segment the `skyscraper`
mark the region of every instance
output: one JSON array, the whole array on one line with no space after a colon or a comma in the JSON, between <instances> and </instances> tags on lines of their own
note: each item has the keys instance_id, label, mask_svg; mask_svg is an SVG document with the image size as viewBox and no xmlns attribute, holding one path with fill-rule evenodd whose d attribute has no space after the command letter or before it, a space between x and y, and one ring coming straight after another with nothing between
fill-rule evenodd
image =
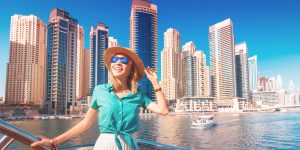
<instances>
[{"instance_id":1,"label":"skyscraper","mask_svg":"<svg viewBox=\"0 0 300 150\"><path fill-rule=\"evenodd\" d=\"M210 88L211 90L210 85L210 70L209 66L206 66L205 73L205 89L206 89L205 93L206 91L205 96L209 97L207 96L210 96Z\"/></svg>"},{"instance_id":2,"label":"skyscraper","mask_svg":"<svg viewBox=\"0 0 300 150\"><path fill-rule=\"evenodd\" d=\"M118 40L113 37L109 36L111 37L108 37L108 48L111 47L115 47L119 46L118 41Z\"/></svg>"},{"instance_id":3,"label":"skyscraper","mask_svg":"<svg viewBox=\"0 0 300 150\"><path fill-rule=\"evenodd\" d=\"M84 42L84 30L82 26L78 25L77 26L77 43L76 66L76 98L77 100L83 98L81 97L88 96L84 94L84 88L83 81L85 76L84 67L86 67L89 65L84 62L85 57Z\"/></svg>"},{"instance_id":4,"label":"skyscraper","mask_svg":"<svg viewBox=\"0 0 300 150\"><path fill-rule=\"evenodd\" d=\"M183 97L207 97L208 92L209 88L208 90L206 83L208 83L205 81L208 75L206 69L207 69L206 64L206 55L202 52L204 51L196 51L196 48L193 42L187 42L182 48L182 52L181 56L182 60L182 73L181 71L182 77Z\"/></svg>"},{"instance_id":5,"label":"skyscraper","mask_svg":"<svg viewBox=\"0 0 300 150\"><path fill-rule=\"evenodd\" d=\"M10 35L10 52L9 63L7 64L6 87L6 94L5 98L7 104L35 104L42 105L44 101L45 93L45 83L44 83L46 72L45 68L46 62L46 26L40 19L35 16L31 15L27 16L17 15L13 15L11 18Z\"/></svg>"},{"instance_id":6,"label":"skyscraper","mask_svg":"<svg viewBox=\"0 0 300 150\"><path fill-rule=\"evenodd\" d=\"M250 87L249 85L251 91L258 90L258 74L257 59L257 55L256 55L252 57L251 56L248 60L249 70L249 83Z\"/></svg>"},{"instance_id":7,"label":"skyscraper","mask_svg":"<svg viewBox=\"0 0 300 150\"><path fill-rule=\"evenodd\" d=\"M262 76L264 77L259 77L258 79L259 91L269 91L270 88L269 85L270 87L269 83L269 79L270 78L266 77Z\"/></svg>"},{"instance_id":8,"label":"skyscraper","mask_svg":"<svg viewBox=\"0 0 300 150\"><path fill-rule=\"evenodd\" d=\"M259 77L259 90L262 91L277 91L282 89L281 84L282 80L281 82L281 78L282 77L278 76L277 79L274 77Z\"/></svg>"},{"instance_id":9,"label":"skyscraper","mask_svg":"<svg viewBox=\"0 0 300 150\"><path fill-rule=\"evenodd\" d=\"M205 80L207 75L206 70L206 56L203 51L196 51L194 54L195 67L193 71L195 72L196 83L194 88L196 89L196 93L195 93L197 97L205 97L210 95L206 95L208 90L209 90L206 85Z\"/></svg>"},{"instance_id":10,"label":"skyscraper","mask_svg":"<svg viewBox=\"0 0 300 150\"><path fill-rule=\"evenodd\" d=\"M162 90L164 94L166 99L170 100L174 100L178 98L179 98L180 92L181 90L179 89L180 85L180 78L181 74L180 69L181 64L180 53L180 35L178 31L174 29L170 28L164 33L164 47L161 53L161 71L162 77L161 82Z\"/></svg>"},{"instance_id":11,"label":"skyscraper","mask_svg":"<svg viewBox=\"0 0 300 150\"><path fill-rule=\"evenodd\" d=\"M236 93L235 82L235 56L234 45L233 24L230 18L225 20L214 25L209 27L209 40L210 58L211 72L210 70L211 80L211 96L216 98L218 100L230 100L235 97Z\"/></svg>"},{"instance_id":12,"label":"skyscraper","mask_svg":"<svg viewBox=\"0 0 300 150\"><path fill-rule=\"evenodd\" d=\"M288 90L290 91L294 91L295 90L295 86L293 81L291 79L289 82Z\"/></svg>"},{"instance_id":13,"label":"skyscraper","mask_svg":"<svg viewBox=\"0 0 300 150\"><path fill-rule=\"evenodd\" d=\"M90 58L90 50L86 49L84 49L84 60L80 63L83 63L84 64L83 69L83 83L82 81L83 87L83 95L84 97L89 95L92 93L89 93L89 88L90 82L89 82L91 78L90 77L91 69L90 65L91 67L90 61L91 63Z\"/></svg>"},{"instance_id":14,"label":"skyscraper","mask_svg":"<svg viewBox=\"0 0 300 150\"><path fill-rule=\"evenodd\" d=\"M249 90L250 92L249 85L248 60L248 50L246 42L241 42L243 43L236 44L235 47L235 57L236 75L236 91L237 95L236 96L240 98L245 98L249 99Z\"/></svg>"},{"instance_id":15,"label":"skyscraper","mask_svg":"<svg viewBox=\"0 0 300 150\"><path fill-rule=\"evenodd\" d=\"M77 27L78 23L76 19L70 17L68 12L58 9L53 9L50 13L49 23L48 23L47 46L47 81L46 79L47 87L46 85L47 92L46 99L46 103L45 107L48 113L55 114L70 113L70 109L76 101L76 76L77 42Z\"/></svg>"},{"instance_id":16,"label":"skyscraper","mask_svg":"<svg viewBox=\"0 0 300 150\"><path fill-rule=\"evenodd\" d=\"M282 88L282 80L281 75L277 75L276 81L276 85L275 90L278 91L276 90L281 90Z\"/></svg>"},{"instance_id":17,"label":"skyscraper","mask_svg":"<svg viewBox=\"0 0 300 150\"><path fill-rule=\"evenodd\" d=\"M183 97L191 97L196 95L196 90L194 87L197 82L195 77L196 77L194 69L195 71L196 67L195 69L195 63L194 58L193 56L196 51L196 48L193 42L189 42L182 46L181 60L182 62L182 87Z\"/></svg>"},{"instance_id":18,"label":"skyscraper","mask_svg":"<svg viewBox=\"0 0 300 150\"><path fill-rule=\"evenodd\" d=\"M98 23L97 26L93 27L91 27L90 34L90 40L91 60L91 78L90 93L92 93L94 89L94 87L100 84L102 84L107 83L108 79L108 71L105 66L103 59L103 53L108 47L108 34L109 30L107 26L106 27L104 23Z\"/></svg>"},{"instance_id":19,"label":"skyscraper","mask_svg":"<svg viewBox=\"0 0 300 150\"><path fill-rule=\"evenodd\" d=\"M273 76L269 78L268 83L268 89L266 90L271 91L276 91L276 85L277 81L275 77Z\"/></svg>"},{"instance_id":20,"label":"skyscraper","mask_svg":"<svg viewBox=\"0 0 300 150\"><path fill-rule=\"evenodd\" d=\"M131 8L130 25L130 48L143 60L145 67L149 66L150 67L157 71L157 52L158 54L157 47L157 6L146 0L132 0ZM145 93L148 97L153 99L155 98L154 91L152 85L145 75L139 82L140 87Z\"/></svg>"}]
</instances>

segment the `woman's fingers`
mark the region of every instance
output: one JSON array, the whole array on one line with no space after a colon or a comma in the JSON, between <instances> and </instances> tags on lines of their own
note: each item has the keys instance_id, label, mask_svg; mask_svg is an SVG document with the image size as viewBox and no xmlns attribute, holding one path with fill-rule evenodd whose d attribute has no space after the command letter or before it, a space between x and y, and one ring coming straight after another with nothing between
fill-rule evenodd
<instances>
[{"instance_id":1,"label":"woman's fingers","mask_svg":"<svg viewBox=\"0 0 300 150\"><path fill-rule=\"evenodd\" d=\"M152 71L150 67L148 65L147 70L150 74L151 72Z\"/></svg>"},{"instance_id":2,"label":"woman's fingers","mask_svg":"<svg viewBox=\"0 0 300 150\"><path fill-rule=\"evenodd\" d=\"M47 138L44 137L41 141L39 141L35 142L30 145L31 147L35 147L39 145L50 146L51 146L51 141Z\"/></svg>"},{"instance_id":3,"label":"woman's fingers","mask_svg":"<svg viewBox=\"0 0 300 150\"><path fill-rule=\"evenodd\" d=\"M144 71L148 77L149 74L146 68L145 69Z\"/></svg>"},{"instance_id":4,"label":"woman's fingers","mask_svg":"<svg viewBox=\"0 0 300 150\"><path fill-rule=\"evenodd\" d=\"M41 142L43 141L37 141L39 142L35 142L30 145L31 147L35 147L43 143Z\"/></svg>"},{"instance_id":5,"label":"woman's fingers","mask_svg":"<svg viewBox=\"0 0 300 150\"><path fill-rule=\"evenodd\" d=\"M149 65L147 69L148 69L148 72L152 73L156 73L155 72L154 68L150 68Z\"/></svg>"},{"instance_id":6,"label":"woman's fingers","mask_svg":"<svg viewBox=\"0 0 300 150\"><path fill-rule=\"evenodd\" d=\"M148 66L146 69L145 67L145 71L147 75L150 75L151 74L151 70Z\"/></svg>"},{"instance_id":7,"label":"woman's fingers","mask_svg":"<svg viewBox=\"0 0 300 150\"><path fill-rule=\"evenodd\" d=\"M154 69L149 67L149 66L145 68L144 71L149 79L157 78L157 75Z\"/></svg>"}]
</instances>

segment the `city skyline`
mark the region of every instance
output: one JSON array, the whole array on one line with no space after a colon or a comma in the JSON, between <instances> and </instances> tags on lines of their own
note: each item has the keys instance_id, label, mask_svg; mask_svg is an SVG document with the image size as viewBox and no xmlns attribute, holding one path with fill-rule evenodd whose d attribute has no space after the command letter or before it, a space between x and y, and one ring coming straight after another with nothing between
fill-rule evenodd
<instances>
[{"instance_id":1,"label":"city skyline","mask_svg":"<svg viewBox=\"0 0 300 150\"><path fill-rule=\"evenodd\" d=\"M289 80L293 80L296 88L299 88L300 80L296 78L300 73L299 66L297 69L297 58L300 58L300 51L298 46L292 44L299 40L300 30L292 27L297 25L300 21L296 16L299 16L299 11L296 11L297 2L291 1L283 3L283 1L274 1L273 6L267 6L268 2L260 3L255 12L248 10L252 8L254 10L252 3L243 9L236 7L236 10L239 10L240 16L228 10L222 10L212 13L212 16L207 15L210 8L204 8L217 1L207 2L202 2L192 1L188 4L184 2L176 4L166 2L152 1L158 8L158 64L159 78L160 76L160 53L163 48L163 33L170 27L179 31L181 35L181 46L189 41L193 41L198 49L196 50L203 50L208 57L207 62L209 64L208 27L229 17L233 21L234 27L235 44L243 41L247 42L249 53L249 58L258 54L258 64L259 76L266 76L270 77L278 74L282 75L284 88L288 86ZM40 18L43 22L48 23L50 10L54 8L63 8L70 13L70 15L78 20L80 25L82 25L87 34L90 27L99 22L105 22L110 29L110 36L114 36L119 42L122 47L129 47L129 28L130 6L130 1L117 1L119 5L113 5L118 11L109 10L110 7L104 9L105 14L100 10L97 18L94 16L86 17L79 7L88 8L86 6L93 7L89 5L75 4L70 6L62 2L49 2L49 5L42 5L43 1L34 3L26 2L13 2L3 2L4 4L0 6L3 15L1 15L2 24L0 26L1 37L0 44L0 56L1 60L0 67L2 71L0 75L0 96L4 97L6 74L6 64L8 63L9 47L9 37L10 17L15 14L26 15L34 15ZM188 6L194 8L198 6L204 9L198 11L186 9L186 12L178 12L174 11ZM85 35L85 48L89 48L89 36ZM268 12L262 13L258 16L264 6L268 8ZM235 2L236 6L246 6L244 2ZM285 8L286 11L282 11L278 12L275 8L280 8L280 6ZM223 6L224 1L218 1L217 8ZM106 5L112 4L116 1L104 1ZM247 15L247 10L252 13L257 13L252 15ZM87 11L87 16L92 12ZM260 22L254 23L255 19ZM243 20L246 18L254 20ZM271 22L268 27L267 22ZM120 27L121 23L125 27ZM276 30L281 28L286 30ZM292 32L288 28L293 28ZM285 18L288 16L291 20ZM187 18L184 20L181 18ZM231 3L225 5L230 5ZM280 22L280 24L275 23Z\"/></svg>"}]
</instances>

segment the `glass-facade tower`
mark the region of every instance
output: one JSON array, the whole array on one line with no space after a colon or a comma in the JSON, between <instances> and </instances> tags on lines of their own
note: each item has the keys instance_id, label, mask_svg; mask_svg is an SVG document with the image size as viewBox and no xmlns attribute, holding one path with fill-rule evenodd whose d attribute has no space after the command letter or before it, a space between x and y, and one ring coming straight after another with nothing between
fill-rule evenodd
<instances>
[{"instance_id":1,"label":"glass-facade tower","mask_svg":"<svg viewBox=\"0 0 300 150\"><path fill-rule=\"evenodd\" d=\"M91 27L90 35L90 39L91 59L91 76L90 91L90 95L93 91L94 87L100 84L103 84L108 82L108 71L105 66L103 59L103 53L108 47L108 27L104 26L106 25L102 23L98 23L96 27Z\"/></svg>"},{"instance_id":2,"label":"glass-facade tower","mask_svg":"<svg viewBox=\"0 0 300 150\"><path fill-rule=\"evenodd\" d=\"M256 90L258 90L258 74L257 59L257 55L256 55L252 57L251 56L248 60L249 68L249 75L250 89L251 91Z\"/></svg>"},{"instance_id":3,"label":"glass-facade tower","mask_svg":"<svg viewBox=\"0 0 300 150\"><path fill-rule=\"evenodd\" d=\"M249 90L250 92L249 85L249 78L248 73L249 75L248 64L248 50L246 42L241 42L243 43L236 44L235 47L235 58L236 76L236 96L240 98L244 98L249 99Z\"/></svg>"},{"instance_id":4,"label":"glass-facade tower","mask_svg":"<svg viewBox=\"0 0 300 150\"><path fill-rule=\"evenodd\" d=\"M157 6L148 1L144 0L133 0L131 8L130 25L130 49L132 50L143 60L145 67L149 66L150 67L157 71L157 15ZM155 97L152 85L145 75L139 82L139 88L150 98L154 99Z\"/></svg>"},{"instance_id":5,"label":"glass-facade tower","mask_svg":"<svg viewBox=\"0 0 300 150\"><path fill-rule=\"evenodd\" d=\"M53 9L50 14L49 22L48 26L47 43L47 64L46 97L45 110L50 114L65 114L70 113L70 107L75 103L76 99L76 59L77 37L77 29L76 27L78 23L77 20L70 17L68 12L58 9Z\"/></svg>"}]
</instances>

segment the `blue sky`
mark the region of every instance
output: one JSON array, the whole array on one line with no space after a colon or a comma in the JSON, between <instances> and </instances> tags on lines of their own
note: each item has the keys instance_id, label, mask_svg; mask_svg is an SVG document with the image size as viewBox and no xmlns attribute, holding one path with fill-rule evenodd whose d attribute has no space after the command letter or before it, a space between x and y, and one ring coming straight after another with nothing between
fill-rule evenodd
<instances>
[{"instance_id":1,"label":"blue sky","mask_svg":"<svg viewBox=\"0 0 300 150\"><path fill-rule=\"evenodd\" d=\"M284 86L288 85L289 80L293 80L298 89L300 86L300 68L299 64L300 56L300 30L299 26L300 22L300 1L294 0L246 0L242 1L228 0L152 0L158 7L158 37L159 65L160 67L160 52L163 48L163 33L170 27L177 29L181 35L181 46L190 40L194 42L198 50L203 50L209 59L208 34L208 28L212 25L228 18L232 19L234 26L235 43L246 41L248 46L249 56L258 55L258 67L261 76L277 76L279 73L282 77ZM42 19L44 23L48 24L49 14L52 8L59 8L69 12L72 17L79 20L79 24L83 26L85 31L85 47L89 49L89 31L91 26L95 26L97 22L104 22L109 28L109 34L117 39L122 46L129 47L129 34L130 0L54 0L50 1L46 0L0 0L0 63L0 97L5 95L6 68L9 56L9 40L10 18L13 14L27 15L32 14Z\"/></svg>"}]
</instances>

